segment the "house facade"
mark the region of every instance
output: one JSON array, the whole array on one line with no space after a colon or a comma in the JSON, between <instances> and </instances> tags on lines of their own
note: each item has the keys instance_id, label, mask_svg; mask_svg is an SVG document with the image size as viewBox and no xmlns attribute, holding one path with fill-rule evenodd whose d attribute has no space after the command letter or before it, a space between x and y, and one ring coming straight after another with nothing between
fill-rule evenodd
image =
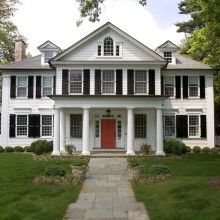
<instances>
[{"instance_id":1,"label":"house facade","mask_svg":"<svg viewBox=\"0 0 220 220\"><path fill-rule=\"evenodd\" d=\"M65 154L65 145L72 144L84 155L88 155L96 149L120 149L126 151L126 155L134 155L140 148L142 144L149 144L156 155L164 155L163 146L164 140L175 137L189 146L215 147L214 124L214 118L213 69L206 65L180 55L177 46L168 40L154 51L150 49L112 24L108 22L73 45L63 51L49 40L38 47L41 55L23 60L23 50L25 45L23 41L17 41L17 62L7 65L1 69L3 80L1 115L1 134L0 143L3 147L10 146L26 146L38 139L53 140L53 155Z\"/></svg>"}]
</instances>

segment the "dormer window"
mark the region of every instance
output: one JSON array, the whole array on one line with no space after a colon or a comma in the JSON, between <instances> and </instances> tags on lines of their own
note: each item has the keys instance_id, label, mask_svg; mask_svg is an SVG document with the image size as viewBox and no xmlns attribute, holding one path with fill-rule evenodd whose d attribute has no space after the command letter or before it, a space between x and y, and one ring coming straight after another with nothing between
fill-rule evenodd
<instances>
[{"instance_id":1,"label":"dormer window","mask_svg":"<svg viewBox=\"0 0 220 220\"><path fill-rule=\"evenodd\" d=\"M105 37L104 44L104 56L113 56L114 54L114 46L113 39L109 37L107 37L106 39Z\"/></svg>"},{"instance_id":2,"label":"dormer window","mask_svg":"<svg viewBox=\"0 0 220 220\"><path fill-rule=\"evenodd\" d=\"M48 63L48 62L53 56L53 51L45 51L44 54L44 62L47 63Z\"/></svg>"},{"instance_id":3,"label":"dormer window","mask_svg":"<svg viewBox=\"0 0 220 220\"><path fill-rule=\"evenodd\" d=\"M164 58L169 62L167 63L172 63L172 52L164 52Z\"/></svg>"}]
</instances>

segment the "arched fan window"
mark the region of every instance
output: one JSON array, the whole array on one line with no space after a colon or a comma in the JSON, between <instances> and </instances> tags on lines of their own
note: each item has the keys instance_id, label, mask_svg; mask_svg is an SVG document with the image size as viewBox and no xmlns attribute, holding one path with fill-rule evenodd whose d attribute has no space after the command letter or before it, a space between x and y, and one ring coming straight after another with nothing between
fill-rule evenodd
<instances>
[{"instance_id":1,"label":"arched fan window","mask_svg":"<svg viewBox=\"0 0 220 220\"><path fill-rule=\"evenodd\" d=\"M113 53L114 50L113 39L109 37L107 37L106 39L105 37L104 44L104 56L113 56L114 52Z\"/></svg>"}]
</instances>

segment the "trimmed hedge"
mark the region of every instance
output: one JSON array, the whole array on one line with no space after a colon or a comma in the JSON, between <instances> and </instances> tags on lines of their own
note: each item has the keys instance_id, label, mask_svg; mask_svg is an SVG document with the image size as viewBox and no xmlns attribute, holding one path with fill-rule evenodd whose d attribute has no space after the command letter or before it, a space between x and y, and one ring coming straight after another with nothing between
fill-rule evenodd
<instances>
[{"instance_id":1,"label":"trimmed hedge","mask_svg":"<svg viewBox=\"0 0 220 220\"><path fill-rule=\"evenodd\" d=\"M211 151L211 149L209 147L205 147L201 149L201 153L205 154L209 154Z\"/></svg>"},{"instance_id":2,"label":"trimmed hedge","mask_svg":"<svg viewBox=\"0 0 220 220\"><path fill-rule=\"evenodd\" d=\"M25 152L33 152L33 148L30 146L25 146L24 149Z\"/></svg>"},{"instance_id":3,"label":"trimmed hedge","mask_svg":"<svg viewBox=\"0 0 220 220\"><path fill-rule=\"evenodd\" d=\"M183 143L175 139L170 140L166 141L164 145L164 149L165 153L170 153L178 155L180 155L187 152L187 146Z\"/></svg>"},{"instance_id":4,"label":"trimmed hedge","mask_svg":"<svg viewBox=\"0 0 220 220\"><path fill-rule=\"evenodd\" d=\"M171 174L171 172L168 166L167 166L163 164L158 164L151 166L148 173L149 173L150 176L155 176L164 175Z\"/></svg>"},{"instance_id":5,"label":"trimmed hedge","mask_svg":"<svg viewBox=\"0 0 220 220\"><path fill-rule=\"evenodd\" d=\"M54 166L50 166L45 169L45 175L48 176L65 176L66 174L66 170L63 166L59 166L53 165Z\"/></svg>"},{"instance_id":6,"label":"trimmed hedge","mask_svg":"<svg viewBox=\"0 0 220 220\"><path fill-rule=\"evenodd\" d=\"M3 153L4 151L4 149L1 145L0 147L0 153Z\"/></svg>"},{"instance_id":7,"label":"trimmed hedge","mask_svg":"<svg viewBox=\"0 0 220 220\"><path fill-rule=\"evenodd\" d=\"M197 146L194 146L193 149L193 153L196 153L197 154L201 152L201 147Z\"/></svg>"},{"instance_id":8,"label":"trimmed hedge","mask_svg":"<svg viewBox=\"0 0 220 220\"><path fill-rule=\"evenodd\" d=\"M14 151L17 152L24 152L24 149L20 146L16 146L15 148L14 146Z\"/></svg>"},{"instance_id":9,"label":"trimmed hedge","mask_svg":"<svg viewBox=\"0 0 220 220\"><path fill-rule=\"evenodd\" d=\"M216 148L211 148L211 153L214 154L218 154L219 152L220 151Z\"/></svg>"},{"instance_id":10,"label":"trimmed hedge","mask_svg":"<svg viewBox=\"0 0 220 220\"><path fill-rule=\"evenodd\" d=\"M30 147L29 149L28 147L29 152L33 152L38 155L41 155L42 154L51 152L53 149L53 142L51 141L48 142L47 140L40 140L33 142Z\"/></svg>"},{"instance_id":11,"label":"trimmed hedge","mask_svg":"<svg viewBox=\"0 0 220 220\"><path fill-rule=\"evenodd\" d=\"M9 146L8 145L5 149L5 152L10 153L10 152L14 152L14 148Z\"/></svg>"}]
</instances>

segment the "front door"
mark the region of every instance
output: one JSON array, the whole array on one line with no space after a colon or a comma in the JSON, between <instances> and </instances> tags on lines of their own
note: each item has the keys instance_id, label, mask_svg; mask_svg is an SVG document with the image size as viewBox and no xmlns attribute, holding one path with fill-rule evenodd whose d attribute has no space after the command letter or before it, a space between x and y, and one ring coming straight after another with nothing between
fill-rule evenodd
<instances>
[{"instance_id":1,"label":"front door","mask_svg":"<svg viewBox=\"0 0 220 220\"><path fill-rule=\"evenodd\" d=\"M116 119L102 119L101 122L101 148L116 148Z\"/></svg>"}]
</instances>

